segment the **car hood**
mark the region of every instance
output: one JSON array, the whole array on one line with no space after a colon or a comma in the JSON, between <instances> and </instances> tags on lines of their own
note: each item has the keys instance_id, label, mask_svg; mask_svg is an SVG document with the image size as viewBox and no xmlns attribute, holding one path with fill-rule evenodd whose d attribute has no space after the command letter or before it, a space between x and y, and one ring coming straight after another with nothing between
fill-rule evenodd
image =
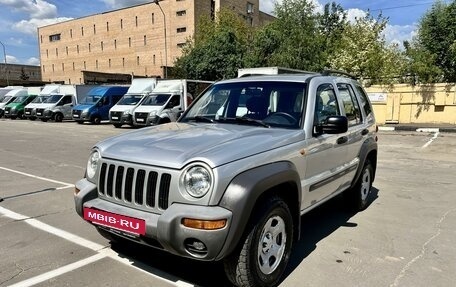
<instances>
[{"instance_id":1,"label":"car hood","mask_svg":"<svg viewBox=\"0 0 456 287\"><path fill-rule=\"evenodd\" d=\"M56 105L56 103L49 103L47 104L41 104L35 108L43 109L46 109L55 107Z\"/></svg>"},{"instance_id":2,"label":"car hood","mask_svg":"<svg viewBox=\"0 0 456 287\"><path fill-rule=\"evenodd\" d=\"M180 169L190 162L197 161L203 161L212 167L216 167L243 158L303 140L305 136L303 130L293 130L258 127L230 124L205 124L169 123L123 134L103 141L96 145L101 153L102 157L123 161Z\"/></svg>"},{"instance_id":3,"label":"car hood","mask_svg":"<svg viewBox=\"0 0 456 287\"><path fill-rule=\"evenodd\" d=\"M73 110L78 110L83 111L90 108L94 106L93 104L80 104L76 105L74 108L73 106Z\"/></svg>"},{"instance_id":4,"label":"car hood","mask_svg":"<svg viewBox=\"0 0 456 287\"><path fill-rule=\"evenodd\" d=\"M132 112L135 108L138 105L114 105L110 110L110 112L123 112L128 110L128 111Z\"/></svg>"},{"instance_id":5,"label":"car hood","mask_svg":"<svg viewBox=\"0 0 456 287\"><path fill-rule=\"evenodd\" d=\"M162 109L164 107L162 106L147 106L141 105L137 107L134 112L145 112L149 113L153 111L158 111Z\"/></svg>"}]
</instances>

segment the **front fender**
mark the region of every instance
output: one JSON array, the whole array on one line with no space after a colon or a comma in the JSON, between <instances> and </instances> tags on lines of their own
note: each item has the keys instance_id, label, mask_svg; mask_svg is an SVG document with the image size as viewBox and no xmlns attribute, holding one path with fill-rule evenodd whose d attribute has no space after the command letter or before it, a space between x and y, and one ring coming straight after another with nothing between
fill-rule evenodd
<instances>
[{"instance_id":1,"label":"front fender","mask_svg":"<svg viewBox=\"0 0 456 287\"><path fill-rule=\"evenodd\" d=\"M296 206L300 206L301 198L301 191L300 178L295 166L290 162L277 162L258 167L244 172L236 176L229 184L219 204L222 207L232 211L232 223L225 244L217 258L219 260L231 253L236 247L243 235L257 201L264 193L281 184L290 183L296 186L296 190L283 190L283 196L289 198L297 198ZM300 220L298 207L297 213L297 217L292 213L293 218ZM288 193L297 191L297 195L295 196Z\"/></svg>"}]
</instances>

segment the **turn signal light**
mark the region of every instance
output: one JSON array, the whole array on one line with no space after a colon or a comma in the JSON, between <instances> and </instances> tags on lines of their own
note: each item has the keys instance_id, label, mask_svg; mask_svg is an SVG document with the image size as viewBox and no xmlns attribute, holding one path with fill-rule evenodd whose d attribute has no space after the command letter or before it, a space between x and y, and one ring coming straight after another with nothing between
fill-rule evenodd
<instances>
[{"instance_id":1,"label":"turn signal light","mask_svg":"<svg viewBox=\"0 0 456 287\"><path fill-rule=\"evenodd\" d=\"M210 230L214 230L224 228L226 225L227 220L226 219L216 220L202 220L186 218L182 218L182 224L187 227L197 229Z\"/></svg>"}]
</instances>

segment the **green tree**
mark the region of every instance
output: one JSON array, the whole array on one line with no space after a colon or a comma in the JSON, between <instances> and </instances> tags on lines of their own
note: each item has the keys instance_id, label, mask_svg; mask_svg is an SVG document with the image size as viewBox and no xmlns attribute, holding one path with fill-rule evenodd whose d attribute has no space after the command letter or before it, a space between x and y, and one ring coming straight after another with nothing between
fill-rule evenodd
<instances>
[{"instance_id":1,"label":"green tree","mask_svg":"<svg viewBox=\"0 0 456 287\"><path fill-rule=\"evenodd\" d=\"M175 72L178 77L209 80L217 80L235 77L238 69L243 67L244 59L247 47L247 43L251 32L245 21L239 17L232 10L221 9L214 21L207 16L203 16L198 23L194 39L188 40L182 56L175 61L174 68Z\"/></svg>"}]
</instances>

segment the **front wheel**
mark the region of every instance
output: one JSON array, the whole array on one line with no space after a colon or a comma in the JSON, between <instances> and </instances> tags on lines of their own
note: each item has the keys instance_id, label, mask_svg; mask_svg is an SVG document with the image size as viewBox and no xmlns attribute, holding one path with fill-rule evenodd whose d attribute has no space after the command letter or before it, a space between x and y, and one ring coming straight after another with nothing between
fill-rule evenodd
<instances>
[{"instance_id":1,"label":"front wheel","mask_svg":"<svg viewBox=\"0 0 456 287\"><path fill-rule=\"evenodd\" d=\"M348 203L351 208L357 211L361 211L367 208L368 204L369 206L371 192L374 175L374 169L371 162L368 160L366 160L361 173L355 185L350 189L346 191L344 195Z\"/></svg>"},{"instance_id":2,"label":"front wheel","mask_svg":"<svg viewBox=\"0 0 456 287\"><path fill-rule=\"evenodd\" d=\"M237 249L228 257L224 261L225 272L229 280L236 286L276 286L278 283L287 265L291 252L293 237L293 220L289 209L286 203L280 198L275 197L270 199L264 204L260 205L260 209L254 215L254 223L247 236Z\"/></svg>"},{"instance_id":3,"label":"front wheel","mask_svg":"<svg viewBox=\"0 0 456 287\"><path fill-rule=\"evenodd\" d=\"M62 122L63 120L63 114L59 113L56 113L54 117L54 121L57 122Z\"/></svg>"},{"instance_id":4,"label":"front wheel","mask_svg":"<svg viewBox=\"0 0 456 287\"><path fill-rule=\"evenodd\" d=\"M101 118L97 116L96 116L92 119L92 123L98 125L101 123Z\"/></svg>"}]
</instances>

